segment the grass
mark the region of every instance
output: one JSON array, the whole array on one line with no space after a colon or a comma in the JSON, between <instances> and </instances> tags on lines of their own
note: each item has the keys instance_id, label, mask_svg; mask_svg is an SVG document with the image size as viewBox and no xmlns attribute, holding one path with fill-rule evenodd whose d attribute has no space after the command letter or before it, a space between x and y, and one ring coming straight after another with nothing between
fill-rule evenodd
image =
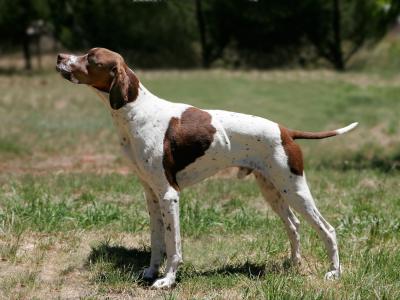
<instances>
[{"instance_id":1,"label":"grass","mask_svg":"<svg viewBox=\"0 0 400 300\"><path fill-rule=\"evenodd\" d=\"M150 260L149 222L142 190L136 178L130 173L119 153L117 139L108 113L88 88L69 84L51 72L42 72L33 76L21 74L0 77L0 89L5 92L0 100L0 208L0 296L7 299L96 298L215 299L337 299L400 299L400 206L399 187L400 145L398 112L400 108L400 78L374 73L352 73L338 74L326 71L229 72L217 70L209 72L196 71L178 72L138 72L144 84L155 93L168 99L190 103L199 107L226 109L264 116L296 129L315 130L332 129L358 120L361 126L350 135L321 141L301 141L306 160L307 177L319 208L337 231L344 273L339 281L329 282L322 280L328 264L322 242L306 223L302 221L301 240L304 260L302 266L293 269L288 262L289 244L281 222L265 204L252 177L238 182L228 171L184 191L181 201L181 225L183 237L184 263L179 271L177 288L167 291L152 291L139 277Z\"/></svg>"}]
</instances>

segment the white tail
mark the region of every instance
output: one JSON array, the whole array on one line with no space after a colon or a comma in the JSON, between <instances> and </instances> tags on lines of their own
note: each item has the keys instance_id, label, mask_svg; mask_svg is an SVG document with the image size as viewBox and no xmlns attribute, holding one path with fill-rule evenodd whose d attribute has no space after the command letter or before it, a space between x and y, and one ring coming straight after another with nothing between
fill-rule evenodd
<instances>
[{"instance_id":1,"label":"white tail","mask_svg":"<svg viewBox=\"0 0 400 300\"><path fill-rule=\"evenodd\" d=\"M352 130L356 127L358 126L358 122L355 122L347 126L336 130L336 131L338 135L346 133Z\"/></svg>"}]
</instances>

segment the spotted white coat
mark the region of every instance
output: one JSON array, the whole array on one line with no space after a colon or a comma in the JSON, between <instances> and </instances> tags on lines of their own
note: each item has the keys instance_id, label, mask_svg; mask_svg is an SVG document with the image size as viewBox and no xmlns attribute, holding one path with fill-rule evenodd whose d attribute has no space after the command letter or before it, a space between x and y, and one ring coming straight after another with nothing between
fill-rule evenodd
<instances>
[{"instance_id":1,"label":"spotted white coat","mask_svg":"<svg viewBox=\"0 0 400 300\"><path fill-rule=\"evenodd\" d=\"M326 274L326 278L338 277L340 273L339 257L334 229L323 218L316 208L304 176L297 176L291 173L287 164L288 158L283 147L278 124L260 117L221 110L206 110L212 117L212 124L216 129L212 144L205 154L177 174L177 181L181 189L196 183L214 174L219 170L232 166L238 166L254 173L263 194L273 209L283 221L291 242L292 260L296 263L300 262L299 221L289 207L295 208L314 226L326 245L332 263L331 271ZM150 267L145 270L144 277L153 279L158 273L166 243L167 261L166 275L152 284L156 288L169 287L174 284L178 265L182 260L182 256L179 226L179 192L171 188L165 177L162 161L163 157L163 140L171 117L179 117L190 105L169 102L152 95L141 83L138 99L116 111L110 108L107 93L101 93L103 101L110 111L115 125L118 131L123 152L130 160L136 173L144 185L151 220L152 252ZM172 235L164 229L174 223Z\"/></svg>"},{"instance_id":2,"label":"spotted white coat","mask_svg":"<svg viewBox=\"0 0 400 300\"><path fill-rule=\"evenodd\" d=\"M331 270L324 276L329 279L339 277L341 270L335 232L333 228L322 216L316 207L308 187L304 173L293 174L289 165L289 159L282 136L281 127L277 123L255 116L220 110L205 110L211 117L211 124L215 129L211 144L202 156L197 157L195 161L176 173L176 179L180 189L175 189L167 179L163 163L164 151L164 141L171 119L180 117L191 105L170 102L153 95L140 82L136 100L126 104L117 110L111 108L108 93L96 91L110 112L118 133L123 153L128 157L134 170L144 187L150 217L151 235L151 258L150 265L144 272L144 278L153 279L157 277L164 253L168 256L165 275L153 283L153 288L168 288L175 284L176 272L182 260L181 242L179 220L179 195L181 190L206 178L225 168L233 166L240 167L239 178L253 172L265 198L283 221L291 243L291 255L294 263L300 263L299 221L290 208L294 208L299 213L314 227L326 246L331 264ZM355 124L333 131L334 135L343 134L353 129L358 124ZM70 71L68 61L60 66L60 70ZM76 83L76 78L69 79Z\"/></svg>"}]
</instances>

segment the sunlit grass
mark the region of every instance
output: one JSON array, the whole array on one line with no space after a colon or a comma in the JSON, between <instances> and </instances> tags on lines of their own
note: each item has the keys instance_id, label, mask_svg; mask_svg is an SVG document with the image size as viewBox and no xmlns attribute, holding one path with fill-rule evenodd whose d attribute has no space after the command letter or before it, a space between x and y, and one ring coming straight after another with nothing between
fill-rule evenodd
<instances>
[{"instance_id":1,"label":"sunlit grass","mask_svg":"<svg viewBox=\"0 0 400 300\"><path fill-rule=\"evenodd\" d=\"M299 299L359 299L380 298L395 299L400 297L400 256L399 137L400 85L393 80L361 74L336 74L324 71L305 72L289 71L263 72L139 72L143 83L156 94L168 99L190 103L199 107L224 109L245 112L269 118L292 128L310 130L332 129L358 120L361 127L346 136L321 141L301 141L305 156L307 177L318 207L326 219L336 228L344 273L341 280L329 283L322 279L329 266L323 244L314 231L302 219L301 238L304 261L299 268L290 267L288 238L280 221L263 200L253 179L239 181L229 177L212 178L184 191L181 196L181 226L183 238L184 262L178 274L178 286L172 291L151 291L140 279L140 274L149 261L149 222L143 192L137 179L124 173L125 161L120 157L117 139L108 113L89 89L68 83L54 74L45 72L32 76L0 76L0 89L6 91L0 101L0 268L0 296L7 298L102 298L225 299ZM95 168L101 164L101 173Z\"/></svg>"}]
</instances>

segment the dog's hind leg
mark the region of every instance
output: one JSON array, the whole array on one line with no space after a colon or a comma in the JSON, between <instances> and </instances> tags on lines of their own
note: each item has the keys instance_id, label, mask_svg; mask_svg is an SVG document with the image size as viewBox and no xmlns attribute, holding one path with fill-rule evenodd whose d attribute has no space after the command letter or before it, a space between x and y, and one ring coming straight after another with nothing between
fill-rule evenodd
<instances>
[{"instance_id":1,"label":"dog's hind leg","mask_svg":"<svg viewBox=\"0 0 400 300\"><path fill-rule=\"evenodd\" d=\"M300 241L299 230L300 222L291 210L287 203L281 196L279 192L273 185L270 181L258 172L254 172L255 177L263 195L266 200L270 205L274 212L277 213L283 222L288 235L291 247L291 257L293 265L297 265L301 262L300 245Z\"/></svg>"},{"instance_id":2,"label":"dog's hind leg","mask_svg":"<svg viewBox=\"0 0 400 300\"><path fill-rule=\"evenodd\" d=\"M308 186L304 174L300 175L291 174L289 169L279 166L275 166L274 175L277 175L271 178L273 183L287 203L304 217L309 224L315 229L320 237L323 241L327 250L331 265L330 271L324 277L327 279L339 278L341 271L339 260L339 255L335 231L334 229L322 216L315 205L314 201Z\"/></svg>"}]
</instances>

